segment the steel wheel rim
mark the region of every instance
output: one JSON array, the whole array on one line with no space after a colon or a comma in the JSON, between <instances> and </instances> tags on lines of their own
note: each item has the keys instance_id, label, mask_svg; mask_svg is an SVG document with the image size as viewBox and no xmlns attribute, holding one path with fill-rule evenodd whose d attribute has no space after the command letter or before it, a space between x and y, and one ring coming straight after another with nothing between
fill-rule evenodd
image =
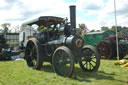
<instances>
[{"instance_id":1,"label":"steel wheel rim","mask_svg":"<svg viewBox=\"0 0 128 85\"><path fill-rule=\"evenodd\" d=\"M61 76L67 76L70 71L72 62L71 58L69 56L71 55L69 55L63 50L59 50L55 53L53 63L55 65L54 68L57 74Z\"/></svg>"},{"instance_id":2,"label":"steel wheel rim","mask_svg":"<svg viewBox=\"0 0 128 85\"><path fill-rule=\"evenodd\" d=\"M81 59L80 65L81 65L83 69L84 67L84 70L89 72L93 71L96 67L97 62L96 64L97 60L95 54L91 49L85 48L87 49L83 49L83 53Z\"/></svg>"}]
</instances>

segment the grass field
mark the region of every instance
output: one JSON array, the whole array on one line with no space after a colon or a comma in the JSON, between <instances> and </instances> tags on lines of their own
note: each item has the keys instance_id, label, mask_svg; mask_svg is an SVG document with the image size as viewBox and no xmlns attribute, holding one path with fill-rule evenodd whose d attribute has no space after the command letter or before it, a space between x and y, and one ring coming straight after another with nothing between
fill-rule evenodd
<instances>
[{"instance_id":1,"label":"grass field","mask_svg":"<svg viewBox=\"0 0 128 85\"><path fill-rule=\"evenodd\" d=\"M101 60L101 64L99 70L97 72L93 73L84 72L80 69L78 64L76 64L73 75L71 78L67 78L61 77L55 74L52 67L49 63L44 63L44 69L40 71L34 70L28 68L25 61L24 60L22 61L0 61L0 85L128 85L128 68L123 68L119 66L114 65L113 62L116 60Z\"/></svg>"}]
</instances>

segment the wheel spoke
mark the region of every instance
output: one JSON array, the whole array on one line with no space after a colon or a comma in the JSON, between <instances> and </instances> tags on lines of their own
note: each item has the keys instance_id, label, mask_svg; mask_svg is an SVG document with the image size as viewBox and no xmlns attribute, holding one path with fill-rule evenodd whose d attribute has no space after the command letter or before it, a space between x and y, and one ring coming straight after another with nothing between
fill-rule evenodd
<instances>
[{"instance_id":1,"label":"wheel spoke","mask_svg":"<svg viewBox=\"0 0 128 85\"><path fill-rule=\"evenodd\" d=\"M30 65L33 65L33 61L32 62L31 60Z\"/></svg>"},{"instance_id":2,"label":"wheel spoke","mask_svg":"<svg viewBox=\"0 0 128 85\"><path fill-rule=\"evenodd\" d=\"M31 50L31 48L27 48L27 51L30 52Z\"/></svg>"},{"instance_id":3,"label":"wheel spoke","mask_svg":"<svg viewBox=\"0 0 128 85\"><path fill-rule=\"evenodd\" d=\"M92 56L93 52L89 49L89 55Z\"/></svg>"},{"instance_id":4,"label":"wheel spoke","mask_svg":"<svg viewBox=\"0 0 128 85\"><path fill-rule=\"evenodd\" d=\"M80 61L86 61L86 58L85 58Z\"/></svg>"},{"instance_id":5,"label":"wheel spoke","mask_svg":"<svg viewBox=\"0 0 128 85\"><path fill-rule=\"evenodd\" d=\"M88 48L86 53L88 53L85 55L89 56L90 55L89 52L90 54L89 50Z\"/></svg>"},{"instance_id":6,"label":"wheel spoke","mask_svg":"<svg viewBox=\"0 0 128 85\"><path fill-rule=\"evenodd\" d=\"M60 56L56 55L56 59L54 63L59 64L59 57Z\"/></svg>"},{"instance_id":7,"label":"wheel spoke","mask_svg":"<svg viewBox=\"0 0 128 85\"><path fill-rule=\"evenodd\" d=\"M88 51L87 53L87 50L83 50L83 56L87 55Z\"/></svg>"},{"instance_id":8,"label":"wheel spoke","mask_svg":"<svg viewBox=\"0 0 128 85\"><path fill-rule=\"evenodd\" d=\"M88 63L86 62L82 65L84 66Z\"/></svg>"},{"instance_id":9,"label":"wheel spoke","mask_svg":"<svg viewBox=\"0 0 128 85\"><path fill-rule=\"evenodd\" d=\"M89 66L91 71L91 65L89 61Z\"/></svg>"},{"instance_id":10,"label":"wheel spoke","mask_svg":"<svg viewBox=\"0 0 128 85\"><path fill-rule=\"evenodd\" d=\"M88 69L88 62L86 62L86 69Z\"/></svg>"},{"instance_id":11,"label":"wheel spoke","mask_svg":"<svg viewBox=\"0 0 128 85\"><path fill-rule=\"evenodd\" d=\"M61 50L59 53L58 51L58 56L62 58L61 56L64 56L61 54L63 54Z\"/></svg>"},{"instance_id":12,"label":"wheel spoke","mask_svg":"<svg viewBox=\"0 0 128 85\"><path fill-rule=\"evenodd\" d=\"M97 63L93 60L90 60L95 63Z\"/></svg>"},{"instance_id":13,"label":"wheel spoke","mask_svg":"<svg viewBox=\"0 0 128 85\"><path fill-rule=\"evenodd\" d=\"M90 62L89 61L90 66L92 66L94 68L93 64Z\"/></svg>"}]
</instances>

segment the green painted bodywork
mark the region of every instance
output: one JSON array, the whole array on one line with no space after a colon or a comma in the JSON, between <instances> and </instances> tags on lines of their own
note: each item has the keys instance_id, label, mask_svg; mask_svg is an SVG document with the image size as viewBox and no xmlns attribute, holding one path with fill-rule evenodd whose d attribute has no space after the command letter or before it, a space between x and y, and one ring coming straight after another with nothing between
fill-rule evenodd
<instances>
[{"instance_id":1,"label":"green painted bodywork","mask_svg":"<svg viewBox=\"0 0 128 85\"><path fill-rule=\"evenodd\" d=\"M84 36L84 44L86 45L90 45L95 46L100 42L108 37L108 36L115 35L115 33L111 31L105 31L107 32L102 31L100 32L94 32L86 33Z\"/></svg>"}]
</instances>

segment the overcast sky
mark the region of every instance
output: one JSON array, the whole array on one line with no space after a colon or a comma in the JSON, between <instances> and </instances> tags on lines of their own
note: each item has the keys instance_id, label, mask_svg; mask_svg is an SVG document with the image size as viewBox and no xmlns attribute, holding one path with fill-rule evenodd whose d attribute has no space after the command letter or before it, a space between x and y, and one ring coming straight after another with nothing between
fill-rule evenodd
<instances>
[{"instance_id":1,"label":"overcast sky","mask_svg":"<svg viewBox=\"0 0 128 85\"><path fill-rule=\"evenodd\" d=\"M81 23L85 23L88 28L88 29L92 30L93 29L97 30L101 28L99 27L106 26L110 27L114 25L115 25L114 16L114 0L0 0L0 24L5 23L10 23L13 25L11 26L19 25L26 21L36 18L40 16L49 16L47 15L64 17L69 17L69 6L72 5L76 5L77 24ZM116 0L117 12L117 24L123 26L128 26L128 0Z\"/></svg>"}]
</instances>

